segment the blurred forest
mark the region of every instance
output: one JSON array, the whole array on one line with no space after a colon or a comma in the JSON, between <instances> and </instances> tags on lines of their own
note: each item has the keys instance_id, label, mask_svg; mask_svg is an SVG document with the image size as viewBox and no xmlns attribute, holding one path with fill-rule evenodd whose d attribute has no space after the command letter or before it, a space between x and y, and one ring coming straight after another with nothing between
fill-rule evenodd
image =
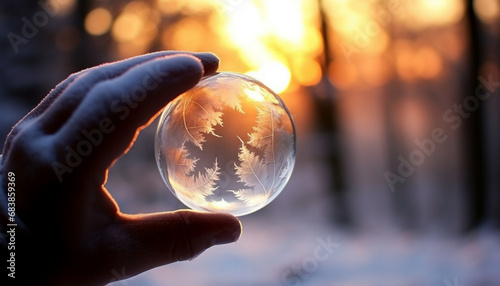
<instances>
[{"instance_id":1,"label":"blurred forest","mask_svg":"<svg viewBox=\"0 0 500 286\"><path fill-rule=\"evenodd\" d=\"M220 70L244 73L259 79L278 93L290 109L297 128L298 144L296 168L289 184L275 201L259 212L243 218L244 234L252 237L255 244L277 246L272 225L285 225L278 236L297 235L296 257L283 256L283 260L266 264L277 272L277 284L257 280L245 284L237 277L194 285L277 285L299 280L306 285L331 285L324 281L343 281L342 285L387 285L441 285L457 276L467 285L500 285L500 276L491 269L500 267L500 248L497 235L500 223L500 1L496 0L254 0L180 0L108 1L47 0L43 1L3 0L0 6L0 136L4 139L12 125L31 109L59 82L73 72L102 63L160 50L211 51L221 59ZM473 272L433 272L433 284L409 274L383 283L387 277L354 273L337 271L335 277L327 276L332 267L318 265L307 279L293 271L295 276L280 275L290 265L299 264L308 252L300 252L301 237L309 243L322 233L346 233L342 255L357 257L356 248L347 247L361 233L391 233L397 238L437 233L447 238L432 245L447 245L447 239L460 240L483 231L491 232L495 239L492 248L481 248L484 260L478 259ZM165 187L155 165L153 146L156 121L141 133L134 147L111 170L108 187L123 211L131 213L171 210L183 207ZM465 262L453 270L473 267ZM248 248L239 259L251 256ZM299 234L307 232L314 238L305 238ZM247 271L255 265L242 263ZM225 267L236 262L232 261L220 263ZM470 261L467 253L459 259Z\"/></svg>"}]
</instances>

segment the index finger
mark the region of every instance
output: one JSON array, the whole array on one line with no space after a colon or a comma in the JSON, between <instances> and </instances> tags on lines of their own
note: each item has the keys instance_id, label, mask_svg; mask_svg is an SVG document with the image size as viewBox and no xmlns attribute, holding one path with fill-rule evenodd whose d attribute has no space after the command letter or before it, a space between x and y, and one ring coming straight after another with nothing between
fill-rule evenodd
<instances>
[{"instance_id":1,"label":"index finger","mask_svg":"<svg viewBox=\"0 0 500 286\"><path fill-rule=\"evenodd\" d=\"M135 66L154 59L179 54L189 54L201 59L205 75L214 73L218 67L218 59L213 53L192 53L176 51L161 51L101 65L80 71L71 75L59 84L30 112L21 120L17 123L11 131L5 143L4 154L7 154L10 148L11 142L16 135L23 127L26 123L36 119L36 125L34 128L41 129L43 133L48 134L55 133L67 120L85 97L90 89L99 82L114 78L119 76Z\"/></svg>"},{"instance_id":2,"label":"index finger","mask_svg":"<svg viewBox=\"0 0 500 286\"><path fill-rule=\"evenodd\" d=\"M59 159L64 160L71 151L81 157L79 168L91 168L96 172L103 172L112 164L114 160L125 152L134 140L139 130L151 120L167 103L178 95L194 86L200 79L205 71L199 59L189 55L178 55L151 60L135 66L118 77L101 82L92 88L68 120L55 135L55 140L61 145Z\"/></svg>"},{"instance_id":3,"label":"index finger","mask_svg":"<svg viewBox=\"0 0 500 286\"><path fill-rule=\"evenodd\" d=\"M210 74L216 71L218 67L218 60L216 56L210 53L189 53L174 51L163 51L144 55L116 62L109 63L87 69L71 75L65 80L54 88L49 94L25 119L41 116L39 122L41 126L46 132L51 133L51 130L57 130L62 123L66 121L80 103L86 96L90 89L100 82L118 77L126 72L130 69L145 62L164 57L181 54L189 54L199 58L203 66L205 74Z\"/></svg>"}]
</instances>

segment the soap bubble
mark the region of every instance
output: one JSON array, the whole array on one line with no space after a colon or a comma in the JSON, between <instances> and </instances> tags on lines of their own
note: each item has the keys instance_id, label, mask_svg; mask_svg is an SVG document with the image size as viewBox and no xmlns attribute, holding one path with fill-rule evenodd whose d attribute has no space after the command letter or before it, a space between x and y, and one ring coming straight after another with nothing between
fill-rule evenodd
<instances>
[{"instance_id":1,"label":"soap bubble","mask_svg":"<svg viewBox=\"0 0 500 286\"><path fill-rule=\"evenodd\" d=\"M195 210L230 213L239 216L249 214L262 208L278 196L290 178L295 162L296 154L295 129L289 112L280 98L272 91L257 80L241 74L222 72L204 78L193 88L171 101L161 115L156 135L155 150L158 167L167 186L182 203Z\"/></svg>"}]
</instances>

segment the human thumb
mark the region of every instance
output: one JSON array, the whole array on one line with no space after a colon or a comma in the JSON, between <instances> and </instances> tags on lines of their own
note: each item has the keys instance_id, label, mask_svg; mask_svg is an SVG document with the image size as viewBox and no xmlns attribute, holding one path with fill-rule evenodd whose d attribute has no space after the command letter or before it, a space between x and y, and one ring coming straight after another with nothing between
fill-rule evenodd
<instances>
[{"instance_id":1,"label":"human thumb","mask_svg":"<svg viewBox=\"0 0 500 286\"><path fill-rule=\"evenodd\" d=\"M152 268L177 261L192 259L210 247L216 245L234 242L239 239L242 229L240 221L232 215L223 213L204 213L187 210L181 210L172 212L138 215L120 215L119 233L123 232L122 239L118 238L116 249L121 249L119 253L115 253L116 260L124 264L115 266L128 268L128 273L134 275Z\"/></svg>"}]
</instances>

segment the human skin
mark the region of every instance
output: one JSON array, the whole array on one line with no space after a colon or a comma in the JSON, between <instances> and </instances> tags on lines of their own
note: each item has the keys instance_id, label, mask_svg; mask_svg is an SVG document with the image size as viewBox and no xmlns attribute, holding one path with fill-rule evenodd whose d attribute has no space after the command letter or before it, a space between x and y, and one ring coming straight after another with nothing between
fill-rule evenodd
<instances>
[{"instance_id":1,"label":"human skin","mask_svg":"<svg viewBox=\"0 0 500 286\"><path fill-rule=\"evenodd\" d=\"M159 52L99 66L73 74L54 88L40 104L15 125L7 137L0 163L0 216L2 231L2 261L11 254L8 248L10 224L9 197L15 197L15 278L7 281L22 284L35 281L37 285L102 285L114 280L126 278L158 266L195 257L211 246L237 241L241 233L241 222L232 215L220 213L204 213L187 210L146 214L124 214L105 187L108 171L115 161L131 147L140 130L153 121L167 103L196 84L202 76L216 73L219 60L211 53ZM2 266L2 280L9 270Z\"/></svg>"}]
</instances>

